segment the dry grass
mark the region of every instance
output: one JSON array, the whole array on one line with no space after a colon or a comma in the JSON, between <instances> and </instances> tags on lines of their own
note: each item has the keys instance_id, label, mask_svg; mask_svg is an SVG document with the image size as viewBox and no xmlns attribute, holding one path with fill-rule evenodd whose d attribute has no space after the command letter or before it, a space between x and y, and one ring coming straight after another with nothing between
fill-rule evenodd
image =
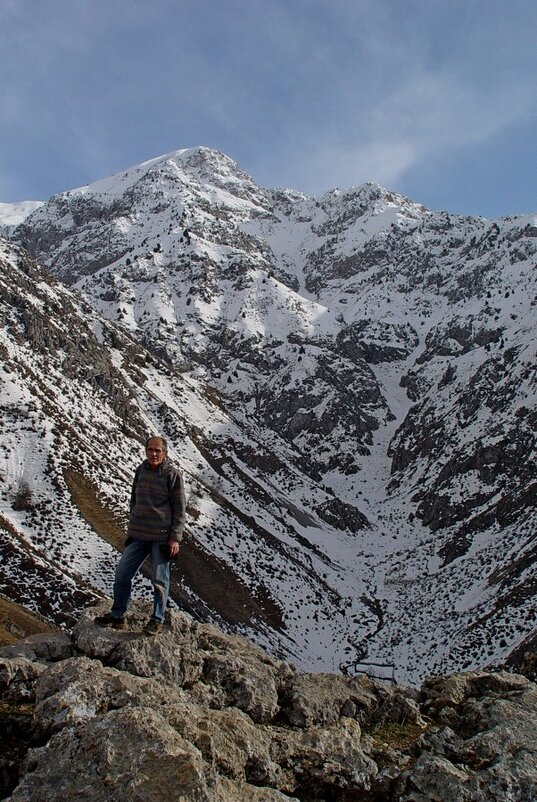
<instances>
[{"instance_id":1,"label":"dry grass","mask_svg":"<svg viewBox=\"0 0 537 802\"><path fill-rule=\"evenodd\" d=\"M404 749L412 744L425 730L425 728L415 723L407 723L385 722L375 728L371 735L377 747L385 748Z\"/></svg>"},{"instance_id":2,"label":"dry grass","mask_svg":"<svg viewBox=\"0 0 537 802\"><path fill-rule=\"evenodd\" d=\"M82 474L73 470L64 470L64 477L74 504L82 516L97 534L117 549L122 551L125 540L125 531L123 526L119 523L110 510L104 507L99 499L96 486Z\"/></svg>"},{"instance_id":3,"label":"dry grass","mask_svg":"<svg viewBox=\"0 0 537 802\"><path fill-rule=\"evenodd\" d=\"M55 631L55 628L42 618L19 605L8 600L0 596L0 646L10 645L30 635L47 632Z\"/></svg>"},{"instance_id":4,"label":"dry grass","mask_svg":"<svg viewBox=\"0 0 537 802\"><path fill-rule=\"evenodd\" d=\"M265 622L273 628L282 629L283 625L281 611L267 593L254 594L226 562L213 555L191 536L187 535L181 545L179 557L172 567L170 590L171 595L178 604L188 609L192 601L184 594L183 586L189 587L211 610L216 611L221 618L231 625L250 624L254 621ZM196 615L195 607L188 610Z\"/></svg>"}]
</instances>

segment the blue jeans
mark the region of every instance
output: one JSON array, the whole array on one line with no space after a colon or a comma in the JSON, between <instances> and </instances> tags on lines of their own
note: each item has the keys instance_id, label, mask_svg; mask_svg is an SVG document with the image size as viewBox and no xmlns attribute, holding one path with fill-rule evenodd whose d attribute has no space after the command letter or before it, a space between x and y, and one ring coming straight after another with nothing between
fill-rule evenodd
<instances>
[{"instance_id":1,"label":"blue jeans","mask_svg":"<svg viewBox=\"0 0 537 802\"><path fill-rule=\"evenodd\" d=\"M152 569L151 580L153 584L154 600L153 618L160 622L164 621L169 591L170 577L170 559L160 548L166 544L142 541L133 539L126 546L116 568L114 586L114 600L111 612L115 617L121 617L125 615L130 602L132 583L134 577L147 557L151 555Z\"/></svg>"}]
</instances>

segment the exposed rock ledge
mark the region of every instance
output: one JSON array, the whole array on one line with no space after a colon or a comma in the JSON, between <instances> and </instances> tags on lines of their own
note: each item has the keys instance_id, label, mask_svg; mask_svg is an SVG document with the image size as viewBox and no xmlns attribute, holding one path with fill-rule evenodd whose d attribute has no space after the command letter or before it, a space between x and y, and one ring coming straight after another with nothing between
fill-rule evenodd
<instances>
[{"instance_id":1,"label":"exposed rock ledge","mask_svg":"<svg viewBox=\"0 0 537 802\"><path fill-rule=\"evenodd\" d=\"M0 691L2 695L2 794L14 802L53 802L67 800L110 802L274 802L278 800L400 802L534 802L537 798L537 686L522 674L476 672L429 679L418 692L370 680L323 674L302 674L242 638L225 635L215 627L198 624L184 614L172 612L164 632L153 638L140 634L149 611L145 602L136 602L129 617L130 631L120 632L95 627L93 617L104 608L91 608L82 615L72 634L37 635L0 650Z\"/></svg>"}]
</instances>

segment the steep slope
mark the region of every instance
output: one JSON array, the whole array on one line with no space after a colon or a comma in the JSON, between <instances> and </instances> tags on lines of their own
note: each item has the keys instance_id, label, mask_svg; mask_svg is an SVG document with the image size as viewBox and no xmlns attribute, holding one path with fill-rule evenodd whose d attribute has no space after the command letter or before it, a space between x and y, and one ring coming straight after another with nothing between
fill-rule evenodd
<instances>
[{"instance_id":1,"label":"steep slope","mask_svg":"<svg viewBox=\"0 0 537 802\"><path fill-rule=\"evenodd\" d=\"M116 552L121 543L132 473L141 456L141 442L149 432L166 431L172 444L171 453L184 469L190 496L188 538L174 574L172 597L204 620L216 620L250 634L304 664L337 665L353 625L348 612L362 619L365 634L372 618L362 602L348 597L340 568L318 545L326 537L352 551L353 539L325 521L333 496L297 471L287 457L288 446L275 436L267 443L256 425L240 425L223 409L219 395L198 380L165 365L93 311L83 299L48 277L22 252L4 242L1 255L2 334L2 441L8 444L0 467L3 565L0 588L7 596L61 624L71 622L73 612L111 590ZM327 634L310 642L308 634L312 618ZM141 580L137 593L145 594L149 585ZM260 460L259 471L251 471L251 460Z\"/></svg>"},{"instance_id":2,"label":"steep slope","mask_svg":"<svg viewBox=\"0 0 537 802\"><path fill-rule=\"evenodd\" d=\"M150 388L170 411L156 419L182 454L186 432L208 474L212 497L195 524L206 549L274 603L288 629L287 610L296 610L295 654L329 669L341 663L352 671L363 661L396 663L400 678L414 682L426 672L501 661L533 630L535 615L535 287L536 217L488 220L432 212L375 184L312 199L294 191L260 189L230 158L203 147L169 154L92 185L56 196L26 219L12 235L57 276L84 294L93 308L118 325L125 336L143 344L193 395L181 402L176 384ZM223 512L229 504L243 516L238 538Z\"/></svg>"}]
</instances>

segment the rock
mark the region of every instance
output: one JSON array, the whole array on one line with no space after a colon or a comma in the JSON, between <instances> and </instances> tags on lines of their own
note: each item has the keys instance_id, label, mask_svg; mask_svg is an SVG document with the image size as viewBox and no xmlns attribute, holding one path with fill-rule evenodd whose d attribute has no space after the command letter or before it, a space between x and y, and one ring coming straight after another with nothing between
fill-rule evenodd
<instances>
[{"instance_id":1,"label":"rock","mask_svg":"<svg viewBox=\"0 0 537 802\"><path fill-rule=\"evenodd\" d=\"M210 625L198 625L197 630L199 648L204 657L203 666L203 682L219 687L223 693L222 702L226 705L232 705L247 713L255 721L260 723L272 721L279 711L279 701L280 689L293 673L293 669L288 663L271 658L267 653L246 639L235 636L227 636L215 627Z\"/></svg>"},{"instance_id":2,"label":"rock","mask_svg":"<svg viewBox=\"0 0 537 802\"><path fill-rule=\"evenodd\" d=\"M156 712L149 708L133 708L125 707L71 726L52 736L46 747L31 750L26 760L22 781L11 797L11 802L39 802L64 799L98 802L120 797L125 802L153 801L164 799L180 801L188 799L198 802L214 802L215 775L204 762L198 750L186 741Z\"/></svg>"},{"instance_id":3,"label":"rock","mask_svg":"<svg viewBox=\"0 0 537 802\"><path fill-rule=\"evenodd\" d=\"M341 789L369 790L378 771L377 765L361 748L361 732L359 724L351 719L341 719L338 723L327 727L314 727L277 733L273 746L273 753L277 762L282 766L283 790L290 793L296 792L301 798L312 798L313 793L320 793L323 800L325 794L341 793Z\"/></svg>"},{"instance_id":4,"label":"rock","mask_svg":"<svg viewBox=\"0 0 537 802\"><path fill-rule=\"evenodd\" d=\"M127 631L98 628L93 621L98 608L85 611L74 629L75 654L49 663L16 655L0 658L0 688L7 713L3 720L12 733L16 724L16 744L7 737L5 754L0 760L2 794L12 802L55 802L66 799L84 802L151 802L163 799L180 802L282 802L288 800L347 802L353 798L396 802L533 802L537 797L537 686L525 677L505 672L475 672L428 679L419 692L365 677L301 673L241 637L226 635L213 626L196 624L188 615L172 611L165 629L153 638L141 635L141 625L151 610L149 603L137 601L129 615ZM56 654L54 642L38 646L43 653ZM20 648L32 651L36 643L25 641Z\"/></svg>"},{"instance_id":5,"label":"rock","mask_svg":"<svg viewBox=\"0 0 537 802\"><path fill-rule=\"evenodd\" d=\"M458 708L458 715L454 719L455 731L445 728L423 737L422 744L425 750L407 776L407 786L400 800L460 800L464 802L504 802L511 799L520 802L531 802L537 798L537 741L534 736L537 716L537 687L524 677L506 673L471 672L467 675L458 674L447 678L436 678L424 684L423 690L427 696L426 707L429 712L442 713L441 707Z\"/></svg>"},{"instance_id":6,"label":"rock","mask_svg":"<svg viewBox=\"0 0 537 802\"><path fill-rule=\"evenodd\" d=\"M74 631L75 642L79 651L91 657L101 659L117 668L142 677L160 676L180 687L195 687L206 697L208 688L212 705L216 707L231 705L245 711L257 722L271 721L279 711L278 697L280 685L293 671L289 664L275 659L246 639L235 636L227 636L215 627L196 623L189 615L173 612L158 639L142 635L143 626L148 616L147 606L140 602L132 605L128 618L128 630L95 627L92 619L102 611L99 606L83 613ZM200 682L207 687L201 692Z\"/></svg>"},{"instance_id":7,"label":"rock","mask_svg":"<svg viewBox=\"0 0 537 802\"><path fill-rule=\"evenodd\" d=\"M145 677L156 676L163 677L180 687L194 683L201 676L202 660L197 648L196 638L192 625L192 619L185 614L178 613L174 614L158 639L143 635L143 628L149 616L149 611L146 605L135 602L129 610L127 630L120 631L109 628L102 628L94 626L94 618L109 608L99 605L83 612L73 631L75 645L80 652L135 675Z\"/></svg>"},{"instance_id":8,"label":"rock","mask_svg":"<svg viewBox=\"0 0 537 802\"><path fill-rule=\"evenodd\" d=\"M537 653L527 651L524 655L520 664L519 672L534 682L537 681Z\"/></svg>"},{"instance_id":9,"label":"rock","mask_svg":"<svg viewBox=\"0 0 537 802\"><path fill-rule=\"evenodd\" d=\"M17 656L24 657L30 660L44 660L47 662L53 662L59 660L63 660L73 655L73 643L71 637L66 633L60 632L58 633L40 633L28 636L24 640L0 649L0 657L12 657Z\"/></svg>"},{"instance_id":10,"label":"rock","mask_svg":"<svg viewBox=\"0 0 537 802\"><path fill-rule=\"evenodd\" d=\"M241 799L241 802L300 802L295 798L270 788L257 787L243 783L234 783L228 780L224 779L220 781L219 788L221 796L214 802L236 802Z\"/></svg>"},{"instance_id":11,"label":"rock","mask_svg":"<svg viewBox=\"0 0 537 802\"><path fill-rule=\"evenodd\" d=\"M33 702L35 698L35 680L47 670L44 665L36 663L23 657L17 657L10 658L0 658L0 693L2 701L17 702Z\"/></svg>"},{"instance_id":12,"label":"rock","mask_svg":"<svg viewBox=\"0 0 537 802\"><path fill-rule=\"evenodd\" d=\"M514 692L520 692L528 686L529 682L525 677L507 672L492 673L484 671L475 671L477 672L456 673L447 677L436 677L426 680L421 688L425 698L425 709L429 712L436 713L446 706L456 708L470 697L485 695L502 695Z\"/></svg>"},{"instance_id":13,"label":"rock","mask_svg":"<svg viewBox=\"0 0 537 802\"><path fill-rule=\"evenodd\" d=\"M398 799L402 802L451 802L478 802L469 785L469 778L466 772L456 767L448 760L442 757L425 755L419 758L407 782L407 790Z\"/></svg>"},{"instance_id":14,"label":"rock","mask_svg":"<svg viewBox=\"0 0 537 802\"><path fill-rule=\"evenodd\" d=\"M317 725L330 725L338 721L341 716L357 718L361 711L370 711L376 704L376 697L367 687L367 682L360 679L353 679L320 673L299 675L291 681L285 694L285 701L282 705L282 711L289 724L296 727L309 727Z\"/></svg>"},{"instance_id":15,"label":"rock","mask_svg":"<svg viewBox=\"0 0 537 802\"><path fill-rule=\"evenodd\" d=\"M34 723L43 732L56 731L65 727L126 706L149 706L153 709L188 706L188 702L180 689L154 678L141 678L115 668L105 667L86 657L80 657L67 660L53 666L41 676L36 684L36 703Z\"/></svg>"}]
</instances>

